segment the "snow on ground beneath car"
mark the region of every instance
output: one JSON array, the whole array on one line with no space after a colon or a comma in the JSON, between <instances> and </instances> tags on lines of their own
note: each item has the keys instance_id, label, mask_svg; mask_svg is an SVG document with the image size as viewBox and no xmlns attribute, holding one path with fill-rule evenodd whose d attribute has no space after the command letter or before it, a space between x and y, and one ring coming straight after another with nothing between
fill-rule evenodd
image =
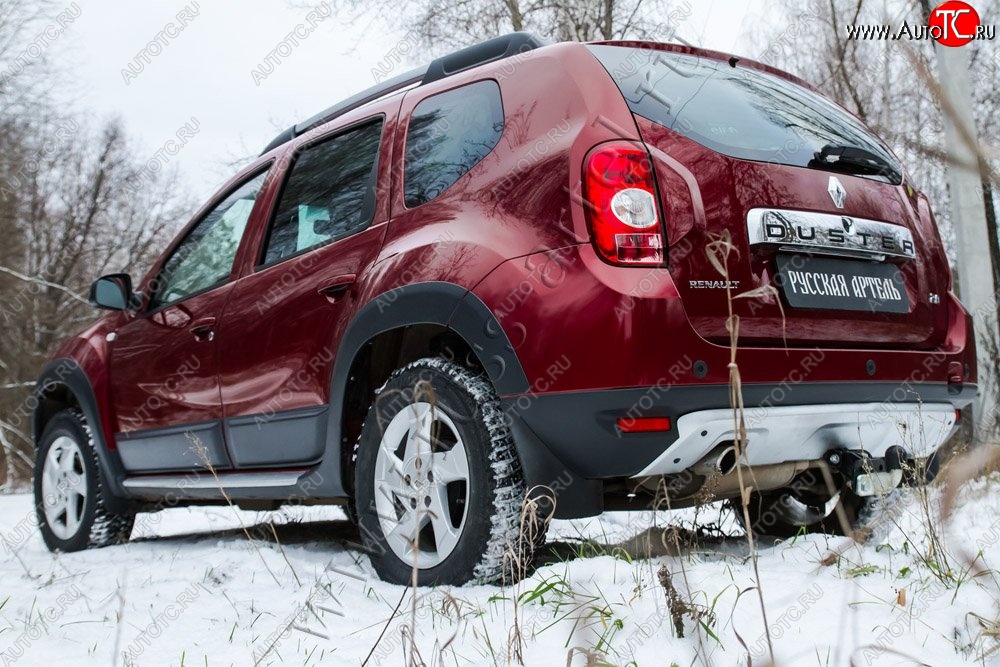
<instances>
[{"instance_id":1,"label":"snow on ground beneath car","mask_svg":"<svg viewBox=\"0 0 1000 667\"><path fill-rule=\"evenodd\" d=\"M674 512L608 514L596 519L554 522L548 545L558 554L515 587L473 586L419 590L415 601L407 588L379 582L357 546L357 532L338 508L301 507L269 512L245 512L226 507L171 509L138 518L133 543L94 551L50 555L36 530L29 495L0 496L0 656L5 664L253 665L407 664L405 651L414 637L418 663L468 665L513 663L519 654L526 665L563 665L574 650L573 664L585 664L588 650L603 664L727 664L768 664L767 643L747 540L718 506ZM931 544L935 531L928 530L919 498L905 491L867 545L859 546L844 538L813 535L758 547L761 589L776 662L780 665L899 665L917 660L930 665L989 664L997 663L998 576L992 568L1000 561L1000 477L968 483L951 522L936 532L948 553ZM701 531L699 539L646 559L633 558L635 535L660 535L664 526L692 525L715 523L721 532ZM976 560L971 568L960 553Z\"/></svg>"}]
</instances>

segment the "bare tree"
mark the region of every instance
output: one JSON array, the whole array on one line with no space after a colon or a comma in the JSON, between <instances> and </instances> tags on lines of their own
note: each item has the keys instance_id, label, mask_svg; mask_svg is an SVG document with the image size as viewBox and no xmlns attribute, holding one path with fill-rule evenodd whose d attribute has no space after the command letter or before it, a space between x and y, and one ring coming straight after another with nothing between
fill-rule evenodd
<instances>
[{"instance_id":1,"label":"bare tree","mask_svg":"<svg viewBox=\"0 0 1000 667\"><path fill-rule=\"evenodd\" d=\"M914 29L927 23L928 3L909 0L817 0L805 4L787 0L783 6L784 21L780 21L754 46L758 59L800 75L863 119L888 141L903 162L916 184L926 193L937 218L954 270L986 271L994 282L994 289L1000 286L1000 239L997 235L996 193L1000 178L1000 151L995 142L1000 133L1000 119L995 112L1000 104L1000 58L992 41L974 40L962 49L968 51L974 98L973 105L976 128L980 143L985 142L979 165L991 247L992 267L957 267L947 181L948 160L944 142L943 112L935 72L932 40L860 40L847 38L847 25L889 25L894 34L906 23ZM996 16L1000 8L999 0L988 0L976 6L983 17ZM997 337L983 345L980 353L996 359Z\"/></svg>"},{"instance_id":2,"label":"bare tree","mask_svg":"<svg viewBox=\"0 0 1000 667\"><path fill-rule=\"evenodd\" d=\"M4 237L0 258L0 438L8 455L23 463L31 457L14 454L31 452L24 407L39 369L59 341L84 326L96 316L84 297L91 279L105 272L144 270L189 207L178 197L176 184L169 178L151 182L136 193L125 185L142 166L129 147L119 124L113 121L99 131L91 131L71 119L51 119L39 126L23 129L21 151L28 161L15 170L12 164L0 172L0 216Z\"/></svg>"},{"instance_id":3,"label":"bare tree","mask_svg":"<svg viewBox=\"0 0 1000 667\"><path fill-rule=\"evenodd\" d=\"M890 25L896 31L905 22L914 27L927 23L919 2L903 0L818 0L809 3L789 2L784 3L783 20L775 22L776 27L762 33L760 40L754 47L758 59L796 74L811 82L861 118L891 144L916 182L931 200L949 246L952 238L947 203L946 167L941 109L934 91L919 76L917 69L934 72L933 43L927 40L864 40L847 38L847 26L852 25ZM973 71L983 73L976 77L975 102L976 118L980 137L997 137L998 126L995 110L1000 103L995 52L989 41L974 41L967 46ZM1000 2L992 0L980 10L985 15L994 15L1000 8ZM988 181L995 182L998 170L995 162L987 166Z\"/></svg>"},{"instance_id":4,"label":"bare tree","mask_svg":"<svg viewBox=\"0 0 1000 667\"><path fill-rule=\"evenodd\" d=\"M44 2L27 3L0 0L0 74L0 116L0 454L0 481L21 480L30 469L33 455L28 418L34 381L42 364L60 340L82 328L96 316L84 297L91 279L104 272L142 270L189 208L172 179L162 173L137 192L128 186L128 180L142 169L144 160L138 159L117 120L98 128L61 111L64 106L49 98L45 90L58 76L42 58L25 59L25 45L35 39L50 7ZM10 64L20 58L17 69Z\"/></svg>"},{"instance_id":5,"label":"bare tree","mask_svg":"<svg viewBox=\"0 0 1000 667\"><path fill-rule=\"evenodd\" d=\"M380 0L365 2L361 0L338 0L334 5L339 13L361 18L379 19L387 16L391 26L416 35L426 49L433 53L464 46L511 31L528 31L556 41L582 41L653 37L663 40L669 38L673 25L667 17L680 3L690 15L690 0L678 3L671 0L502 0L498 2L487 0L445 0L441 2L429 2L425 0L409 0L403 3ZM300 1L292 1L296 5L305 5Z\"/></svg>"}]
</instances>

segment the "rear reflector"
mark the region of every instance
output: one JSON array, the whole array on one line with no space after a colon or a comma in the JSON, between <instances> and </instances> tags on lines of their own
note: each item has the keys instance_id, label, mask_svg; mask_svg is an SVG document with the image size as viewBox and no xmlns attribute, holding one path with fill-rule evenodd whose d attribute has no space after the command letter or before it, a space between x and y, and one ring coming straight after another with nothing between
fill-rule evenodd
<instances>
[{"instance_id":1,"label":"rear reflector","mask_svg":"<svg viewBox=\"0 0 1000 667\"><path fill-rule=\"evenodd\" d=\"M617 424L618 430L622 433L641 433L648 432L669 431L671 427L671 421L669 417L649 417L632 419L626 418L617 418Z\"/></svg>"}]
</instances>

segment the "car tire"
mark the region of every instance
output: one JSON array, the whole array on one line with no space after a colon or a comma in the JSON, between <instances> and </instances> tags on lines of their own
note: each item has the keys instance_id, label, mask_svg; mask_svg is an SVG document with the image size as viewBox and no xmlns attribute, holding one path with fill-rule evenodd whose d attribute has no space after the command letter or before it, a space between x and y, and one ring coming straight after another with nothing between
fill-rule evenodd
<instances>
[{"instance_id":1,"label":"car tire","mask_svg":"<svg viewBox=\"0 0 1000 667\"><path fill-rule=\"evenodd\" d=\"M488 380L459 365L439 358L424 358L395 371L379 391L366 418L356 450L355 483L359 529L375 570L387 582L421 585L510 582L528 573L538 544L543 543L547 522L534 503L524 503L526 490L520 461L494 389Z\"/></svg>"},{"instance_id":2,"label":"car tire","mask_svg":"<svg viewBox=\"0 0 1000 667\"><path fill-rule=\"evenodd\" d=\"M69 552L123 543L128 540L134 523L135 513L118 513L110 511L107 506L106 489L91 430L82 413L77 410L64 410L53 417L44 430L38 447L33 484L36 514L44 542L50 551Z\"/></svg>"}]
</instances>

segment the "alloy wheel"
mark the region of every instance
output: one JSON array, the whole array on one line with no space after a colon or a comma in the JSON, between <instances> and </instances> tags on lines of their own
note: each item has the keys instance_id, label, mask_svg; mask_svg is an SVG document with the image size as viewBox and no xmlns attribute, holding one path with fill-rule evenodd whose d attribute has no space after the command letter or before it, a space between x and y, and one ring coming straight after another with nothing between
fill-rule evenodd
<instances>
[{"instance_id":1,"label":"alloy wheel","mask_svg":"<svg viewBox=\"0 0 1000 667\"><path fill-rule=\"evenodd\" d=\"M470 473L466 447L452 419L439 408L428 402L416 402L399 411L388 424L382 436L376 457L374 487L375 507L382 531L390 548L402 561L413 563L420 569L432 568L442 562L456 547L465 525L470 496Z\"/></svg>"},{"instance_id":2,"label":"alloy wheel","mask_svg":"<svg viewBox=\"0 0 1000 667\"><path fill-rule=\"evenodd\" d=\"M79 446L70 436L58 436L50 446L43 466L42 479L43 506L47 522L54 535L63 540L70 540L77 532L82 522L86 508L88 488L85 465L82 451Z\"/></svg>"}]
</instances>

